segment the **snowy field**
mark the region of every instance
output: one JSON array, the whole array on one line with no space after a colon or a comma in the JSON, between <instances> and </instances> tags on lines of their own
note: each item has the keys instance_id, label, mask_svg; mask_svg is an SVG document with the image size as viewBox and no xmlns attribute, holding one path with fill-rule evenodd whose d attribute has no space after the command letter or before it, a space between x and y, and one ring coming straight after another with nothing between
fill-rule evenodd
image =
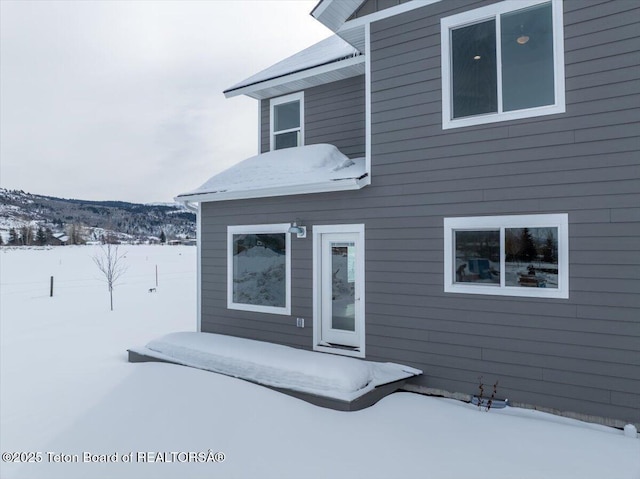
<instances>
[{"instance_id":1,"label":"snowy field","mask_svg":"<svg viewBox=\"0 0 640 479\"><path fill-rule=\"evenodd\" d=\"M165 333L195 330L196 302L195 247L126 246L129 269L114 292L114 311L110 313L107 289L91 259L97 246L21 250L0 248L0 318L1 322L0 447L5 461L8 453L24 452L33 463L0 462L2 479L91 478L396 478L520 478L640 479L640 439L625 436L621 431L516 408L484 412L461 402L398 392L364 411L346 413L323 409L244 381L186 367L156 363L127 363L126 348L143 345ZM49 276L55 276L54 297L49 297ZM155 285L155 266L160 274L157 292L149 292ZM9 461L20 457L10 453Z\"/></svg>"}]
</instances>

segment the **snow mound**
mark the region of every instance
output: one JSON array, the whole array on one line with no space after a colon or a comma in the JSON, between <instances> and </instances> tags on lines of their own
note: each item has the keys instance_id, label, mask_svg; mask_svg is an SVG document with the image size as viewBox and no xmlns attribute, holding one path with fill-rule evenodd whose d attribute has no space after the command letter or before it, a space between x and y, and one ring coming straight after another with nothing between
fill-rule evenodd
<instances>
[{"instance_id":1,"label":"snow mound","mask_svg":"<svg viewBox=\"0 0 640 479\"><path fill-rule=\"evenodd\" d=\"M222 195L241 192L252 192L293 187L332 183L342 180L362 178L366 173L365 158L350 159L339 151L336 146L328 144L316 144L272 151L254 156L244 160L211 178L195 190L179 195L178 198L196 195L216 193Z\"/></svg>"},{"instance_id":2,"label":"snow mound","mask_svg":"<svg viewBox=\"0 0 640 479\"><path fill-rule=\"evenodd\" d=\"M369 363L355 359L316 353L264 342L209 333L181 332L166 335L148 343L146 348L171 358L181 364L192 366L252 381L266 385L308 392L332 391L338 393L352 393L366 388L373 380L373 371Z\"/></svg>"}]
</instances>

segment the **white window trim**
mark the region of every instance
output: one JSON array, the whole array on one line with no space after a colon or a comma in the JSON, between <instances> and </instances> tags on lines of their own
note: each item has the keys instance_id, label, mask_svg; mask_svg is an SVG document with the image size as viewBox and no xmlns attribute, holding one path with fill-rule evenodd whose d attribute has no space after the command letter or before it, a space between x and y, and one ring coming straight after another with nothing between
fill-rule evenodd
<instances>
[{"instance_id":1,"label":"white window trim","mask_svg":"<svg viewBox=\"0 0 640 479\"><path fill-rule=\"evenodd\" d=\"M360 358L366 358L365 306L366 302L365 297L366 284L365 273L365 224L341 224L339 225L316 225L312 226L313 242L313 258L312 262L313 272L312 288L313 292L313 350L327 353ZM356 264L356 274L360 279L357 294L360 299L357 304L361 311L358 316L360 320L359 326L361 333L361 343L358 350L343 349L336 347L321 345L321 319L320 315L322 299L321 295L320 272L321 248L321 235L326 233L358 233L360 239L357 246L359 252Z\"/></svg>"},{"instance_id":2,"label":"white window trim","mask_svg":"<svg viewBox=\"0 0 640 479\"><path fill-rule=\"evenodd\" d=\"M444 218L444 292L491 295L569 299L569 280L568 213L559 214L517 215ZM505 272L504 237L504 228L523 228L525 227L533 228L540 227L558 227L558 288L528 288L504 285L504 274L501 275L501 285L483 285L455 282L455 268L454 231L467 230L500 230L501 254L501 272Z\"/></svg>"},{"instance_id":3,"label":"white window trim","mask_svg":"<svg viewBox=\"0 0 640 479\"><path fill-rule=\"evenodd\" d=\"M287 233L291 226L290 222L279 224L227 226L227 308L229 309L274 314L287 315L291 315L291 234ZM233 298L233 235L242 234L269 234L272 233L285 233L285 245L286 249L285 262L285 286L286 288L285 307L264 306L260 305L253 305L242 303L234 303Z\"/></svg>"},{"instance_id":4,"label":"white window trim","mask_svg":"<svg viewBox=\"0 0 640 479\"><path fill-rule=\"evenodd\" d=\"M505 121L566 112L565 96L564 49L563 8L562 0L507 0L502 2L441 19L442 98L442 123L443 129L447 129ZM506 13L549 2L552 6L555 104L506 112L502 112L501 63L501 58L498 45L497 57L498 73L498 113L491 113L456 119L452 119L452 99L451 56L450 45L452 29L496 18L496 29L500 28L499 23L500 15Z\"/></svg>"},{"instance_id":5,"label":"white window trim","mask_svg":"<svg viewBox=\"0 0 640 479\"><path fill-rule=\"evenodd\" d=\"M269 122L270 126L270 151L275 150L275 133L279 134L291 132L300 131L300 144L297 146L304 146L304 120L305 116L304 111L304 91L299 92L270 99L270 118ZM299 100L300 104L300 127L286 130L274 131L274 107L281 104L287 103Z\"/></svg>"}]
</instances>

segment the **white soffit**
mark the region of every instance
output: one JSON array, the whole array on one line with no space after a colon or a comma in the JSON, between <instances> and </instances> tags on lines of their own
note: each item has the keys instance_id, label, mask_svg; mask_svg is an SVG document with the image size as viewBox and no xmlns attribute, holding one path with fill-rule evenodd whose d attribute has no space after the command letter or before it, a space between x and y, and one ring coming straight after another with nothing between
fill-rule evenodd
<instances>
[{"instance_id":1,"label":"white soffit","mask_svg":"<svg viewBox=\"0 0 640 479\"><path fill-rule=\"evenodd\" d=\"M336 34L352 45L360 50L364 51L365 45L365 27L363 22L357 22L360 24L352 24L352 22L347 22Z\"/></svg>"},{"instance_id":2,"label":"white soffit","mask_svg":"<svg viewBox=\"0 0 640 479\"><path fill-rule=\"evenodd\" d=\"M346 21L361 4L363 0L323 0L315 8L311 15L338 33L287 58L227 89L224 93L227 98L240 95L245 95L261 100L360 75L365 74L365 60L362 54L365 50L365 25L383 19L435 3L442 0L415 0L400 4L350 21Z\"/></svg>"},{"instance_id":3,"label":"white soffit","mask_svg":"<svg viewBox=\"0 0 640 479\"><path fill-rule=\"evenodd\" d=\"M260 100L279 96L336 81L365 74L365 60L363 55L351 58L288 75L284 77L276 78L230 91L224 92L227 98L241 95L245 95Z\"/></svg>"},{"instance_id":4,"label":"white soffit","mask_svg":"<svg viewBox=\"0 0 640 479\"><path fill-rule=\"evenodd\" d=\"M311 13L311 15L332 31L337 32L344 23L360 6L364 0L321 0Z\"/></svg>"},{"instance_id":5,"label":"white soffit","mask_svg":"<svg viewBox=\"0 0 640 479\"><path fill-rule=\"evenodd\" d=\"M259 72L229 88L224 93L227 98L244 94L257 99L267 98L313 86L354 76L364 74L364 58L357 49L336 35L333 35Z\"/></svg>"}]
</instances>

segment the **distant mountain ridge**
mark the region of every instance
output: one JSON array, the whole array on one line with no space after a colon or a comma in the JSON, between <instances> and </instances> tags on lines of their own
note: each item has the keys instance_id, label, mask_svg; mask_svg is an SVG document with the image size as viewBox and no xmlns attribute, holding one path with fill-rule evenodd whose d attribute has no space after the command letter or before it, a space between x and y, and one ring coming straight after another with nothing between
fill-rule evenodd
<instances>
[{"instance_id":1,"label":"distant mountain ridge","mask_svg":"<svg viewBox=\"0 0 640 479\"><path fill-rule=\"evenodd\" d=\"M65 233L72 242L102 241L106 236L124 242L155 242L163 235L167 240L175 239L196 238L196 221L195 214L179 204L140 204L121 201L98 201L60 198L28 193L21 190L11 190L0 188L0 234L5 244L9 241L10 234L21 234L33 235L30 242L22 240L20 244L38 244L35 238L39 229L44 230L48 235Z\"/></svg>"}]
</instances>

